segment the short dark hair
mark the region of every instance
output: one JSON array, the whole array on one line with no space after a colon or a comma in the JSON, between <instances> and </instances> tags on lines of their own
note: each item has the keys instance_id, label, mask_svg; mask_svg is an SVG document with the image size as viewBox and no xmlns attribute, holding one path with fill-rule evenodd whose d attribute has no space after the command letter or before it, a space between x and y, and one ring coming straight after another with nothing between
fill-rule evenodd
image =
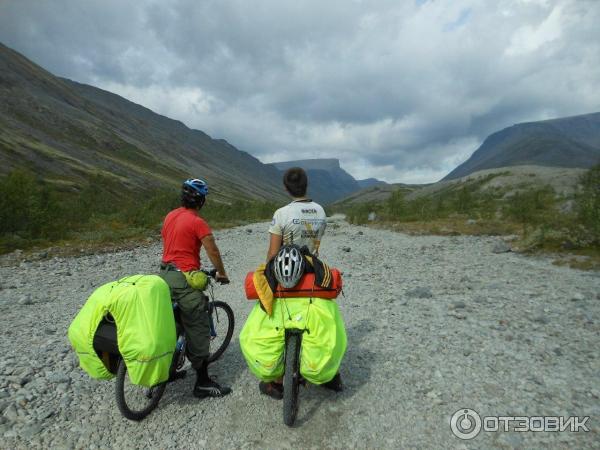
<instances>
[{"instance_id":1,"label":"short dark hair","mask_svg":"<svg viewBox=\"0 0 600 450\"><path fill-rule=\"evenodd\" d=\"M189 187L184 185L182 188L181 195L181 204L184 208L200 210L204 204L206 199L205 195L200 195L198 192L194 191Z\"/></svg>"},{"instance_id":2,"label":"short dark hair","mask_svg":"<svg viewBox=\"0 0 600 450\"><path fill-rule=\"evenodd\" d=\"M308 181L306 173L302 168L298 167L292 167L285 172L283 177L283 181L284 185L289 193L294 197L302 197L306 195Z\"/></svg>"},{"instance_id":3,"label":"short dark hair","mask_svg":"<svg viewBox=\"0 0 600 450\"><path fill-rule=\"evenodd\" d=\"M200 199L193 199L189 197L182 195L181 198L181 206L188 209L201 209L201 208L204 204L204 198Z\"/></svg>"}]
</instances>

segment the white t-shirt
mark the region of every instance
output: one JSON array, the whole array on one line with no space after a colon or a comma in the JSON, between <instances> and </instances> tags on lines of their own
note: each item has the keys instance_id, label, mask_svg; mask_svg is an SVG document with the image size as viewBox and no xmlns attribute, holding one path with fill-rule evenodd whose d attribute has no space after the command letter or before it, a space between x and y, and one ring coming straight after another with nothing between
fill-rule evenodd
<instances>
[{"instance_id":1,"label":"white t-shirt","mask_svg":"<svg viewBox=\"0 0 600 450\"><path fill-rule=\"evenodd\" d=\"M270 233L282 236L283 245L290 244L294 244L301 247L306 245L311 253L318 253L321 240L327 224L326 219L326 215L322 206L315 202L311 201L295 201L277 210L274 215L269 230Z\"/></svg>"}]
</instances>

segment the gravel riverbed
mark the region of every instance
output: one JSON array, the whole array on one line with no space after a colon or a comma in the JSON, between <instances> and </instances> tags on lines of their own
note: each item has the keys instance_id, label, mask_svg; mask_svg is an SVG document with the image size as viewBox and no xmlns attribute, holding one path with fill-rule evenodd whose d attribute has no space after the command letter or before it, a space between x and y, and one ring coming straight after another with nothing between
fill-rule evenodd
<instances>
[{"instance_id":1,"label":"gravel riverbed","mask_svg":"<svg viewBox=\"0 0 600 450\"><path fill-rule=\"evenodd\" d=\"M299 418L292 429L282 423L282 403L261 395L240 353L238 334L253 304L245 299L242 285L244 276L265 258L268 225L262 223L215 232L233 284L215 288L216 298L228 301L237 315L235 335L224 357L211 367L220 382L232 385L234 393L222 399L200 401L191 396L194 376L169 385L157 409L141 423L128 421L119 414L114 399L114 383L91 380L80 368L66 337L67 327L88 296L100 285L129 274L156 272L161 249L158 243L126 251L69 258L51 258L0 267L0 448L124 448L398 448L600 448L600 274L551 265L551 259L493 252L500 238L416 236L354 226L337 219L328 228L322 248L323 259L344 271L345 296L337 299L347 326L348 348L341 371L347 389L340 395L312 385L301 389ZM587 432L482 432L473 440L463 441L451 434L450 417L460 408L471 408L482 416L589 416Z\"/></svg>"}]
</instances>

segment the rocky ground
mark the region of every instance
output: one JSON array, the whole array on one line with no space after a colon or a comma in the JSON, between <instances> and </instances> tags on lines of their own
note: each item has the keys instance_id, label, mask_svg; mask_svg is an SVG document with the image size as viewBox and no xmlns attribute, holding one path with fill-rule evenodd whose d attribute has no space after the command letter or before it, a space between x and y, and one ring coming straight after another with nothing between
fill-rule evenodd
<instances>
[{"instance_id":1,"label":"rocky ground","mask_svg":"<svg viewBox=\"0 0 600 450\"><path fill-rule=\"evenodd\" d=\"M0 412L0 448L345 448L350 447L369 448L600 448L600 275L596 272L584 272L552 265L550 259L526 257L513 253L494 253L498 238L413 236L352 226L337 220L328 230L321 253L327 261L344 271L345 295L339 301L348 331L348 350L342 367L346 390L339 395L314 386L302 389L299 417L294 429L282 424L282 403L260 395L240 353L237 337L252 304L243 297L243 275L262 261L266 251L266 224L256 224L216 233L233 283L216 289L218 299L227 300L235 310L237 325L230 348L212 370L220 382L233 385L234 393L224 399L199 401L191 396L193 376L169 386L157 409L140 424L121 418L114 401L114 383L93 381L80 368L66 337L67 326L95 287L128 274L155 272L161 250L157 244L117 253L32 261L0 267ZM482 432L473 441L461 441L450 432L450 416L460 408L472 408L482 415L589 416L587 433Z\"/></svg>"}]
</instances>

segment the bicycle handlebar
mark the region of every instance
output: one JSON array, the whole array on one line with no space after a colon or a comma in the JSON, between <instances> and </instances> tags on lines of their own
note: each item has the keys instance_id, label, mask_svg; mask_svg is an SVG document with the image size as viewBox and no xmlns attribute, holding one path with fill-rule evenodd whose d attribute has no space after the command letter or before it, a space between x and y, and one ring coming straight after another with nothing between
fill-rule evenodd
<instances>
[{"instance_id":1,"label":"bicycle handlebar","mask_svg":"<svg viewBox=\"0 0 600 450\"><path fill-rule=\"evenodd\" d=\"M209 277L221 284L229 284L230 280L227 278L221 278L217 279L216 274L217 274L217 270L213 268L214 269L209 270L203 269L200 270L207 275Z\"/></svg>"}]
</instances>

